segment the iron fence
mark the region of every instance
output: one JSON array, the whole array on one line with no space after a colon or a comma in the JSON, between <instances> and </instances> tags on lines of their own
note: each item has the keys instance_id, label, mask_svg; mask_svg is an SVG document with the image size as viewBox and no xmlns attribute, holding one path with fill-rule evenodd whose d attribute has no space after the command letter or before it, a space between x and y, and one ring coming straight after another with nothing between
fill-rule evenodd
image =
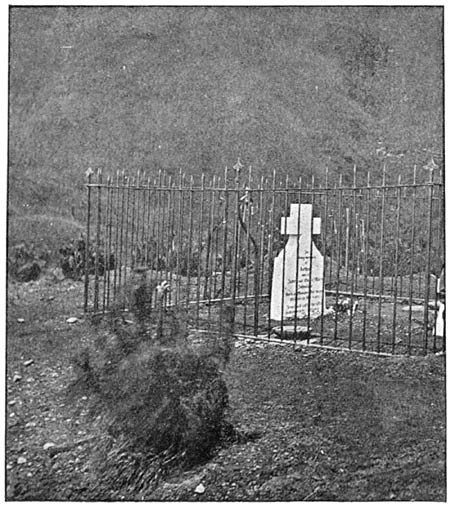
<instances>
[{"instance_id":1,"label":"iron fence","mask_svg":"<svg viewBox=\"0 0 451 507\"><path fill-rule=\"evenodd\" d=\"M227 170L220 176L189 178L181 173L175 176L161 173L153 179L143 174L105 176L99 171L87 177L88 211L85 253L85 312L106 313L114 307L130 307L128 296L131 287L147 286L151 308L157 304L151 293L164 279L171 288L164 305L189 308L190 324L198 330L214 334L221 304L230 303L235 307L235 331L237 336L252 339L282 340L392 354L423 354L445 350L444 336L435 329L441 302L436 285L444 265L444 188L441 171L413 171L408 177L394 176L383 169L378 177L354 171L350 181L344 182L342 177L334 178L326 171L320 183L315 178L280 181L275 171L271 178L256 177L238 163L231 172ZM309 240L310 264L303 275L298 268L299 250L296 256L296 270L289 266L287 248L287 218L293 204L309 205L312 212L308 219L312 230L303 236ZM274 320L270 301L278 296L274 292L274 277L281 279L282 315ZM310 307L315 295L311 288L320 280L321 311L316 316ZM295 288L303 277L303 290L287 296L287 272L290 268ZM321 273L312 276L313 248L319 251ZM284 298L294 298L294 310L284 314ZM281 257L281 272L274 273L275 259ZM303 220L298 216L298 234Z\"/></svg>"}]
</instances>

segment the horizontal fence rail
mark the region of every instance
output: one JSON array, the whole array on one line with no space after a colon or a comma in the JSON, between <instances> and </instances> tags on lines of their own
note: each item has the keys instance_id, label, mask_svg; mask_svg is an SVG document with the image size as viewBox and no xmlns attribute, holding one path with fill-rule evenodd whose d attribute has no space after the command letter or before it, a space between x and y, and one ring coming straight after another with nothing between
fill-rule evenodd
<instances>
[{"instance_id":1,"label":"horizontal fence rail","mask_svg":"<svg viewBox=\"0 0 451 507\"><path fill-rule=\"evenodd\" d=\"M166 281L169 289L163 306L188 308L190 325L195 329L210 333L217 333L221 306L226 304L235 306L235 335L256 339L275 339L391 354L423 354L445 350L443 332L437 332L437 322L443 298L437 287L444 267L444 189L441 171L429 171L420 178L415 167L409 178L388 174L384 167L378 179L354 170L351 179L334 178L326 171L321 183L313 178L280 181L274 171L272 178L256 177L239 163L221 176L187 178L183 173L173 176L160 172L157 178L122 173L106 176L99 171L88 176L87 234L83 247L85 259L85 312L104 313L118 308L130 310L139 287L144 287L150 310L161 304L156 296L157 286Z\"/></svg>"}]
</instances>

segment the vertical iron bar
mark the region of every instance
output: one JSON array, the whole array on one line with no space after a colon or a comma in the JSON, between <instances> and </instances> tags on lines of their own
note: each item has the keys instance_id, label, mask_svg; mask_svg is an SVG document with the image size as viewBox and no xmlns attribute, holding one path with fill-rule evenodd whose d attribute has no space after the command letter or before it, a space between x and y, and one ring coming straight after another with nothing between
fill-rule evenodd
<instances>
[{"instance_id":1,"label":"vertical iron bar","mask_svg":"<svg viewBox=\"0 0 451 507\"><path fill-rule=\"evenodd\" d=\"M352 220L356 221L356 194L357 190L356 179L356 167L354 164L352 197L352 214L349 212L350 221L348 225L349 229L349 245L348 254L352 260L351 269L351 290L350 299L349 322L349 329L348 344L350 351L352 348L353 327L354 311L354 287L355 263L355 247L356 239L353 233L355 229L352 225ZM349 259L348 257L348 269L349 267Z\"/></svg>"},{"instance_id":2,"label":"vertical iron bar","mask_svg":"<svg viewBox=\"0 0 451 507\"><path fill-rule=\"evenodd\" d=\"M118 277L118 290L121 291L122 289L122 263L123 241L124 220L125 200L125 182L127 178L125 175L124 171L122 171L122 184L120 185L121 193L122 193L121 200L120 226L119 241L119 254Z\"/></svg>"},{"instance_id":3,"label":"vertical iron bar","mask_svg":"<svg viewBox=\"0 0 451 507\"><path fill-rule=\"evenodd\" d=\"M134 186L134 178L127 178L127 202L126 206L125 225L125 241L124 250L125 254L124 265L124 287L128 286L127 285L127 267L128 262L129 244L128 246L129 227L130 223L129 218L130 196L130 188Z\"/></svg>"},{"instance_id":4,"label":"vertical iron bar","mask_svg":"<svg viewBox=\"0 0 451 507\"><path fill-rule=\"evenodd\" d=\"M136 197L137 187L139 187L139 181L140 175L138 169L137 178L133 185L131 189L133 198L132 203L131 231L130 249L131 253L131 265L132 271L135 267L135 264L137 252L135 245L135 224L136 216L135 218L136 202ZM138 216L139 218L139 213Z\"/></svg>"},{"instance_id":5,"label":"vertical iron bar","mask_svg":"<svg viewBox=\"0 0 451 507\"><path fill-rule=\"evenodd\" d=\"M296 258L295 291L295 304L294 327L294 332L295 342L296 342L298 319L298 310L299 288L299 266L300 244L300 238L301 232L300 228L301 220L302 186L302 177L299 177L298 184L299 184L298 193L298 212L296 228ZM307 328L307 334L308 332L308 326Z\"/></svg>"},{"instance_id":6,"label":"vertical iron bar","mask_svg":"<svg viewBox=\"0 0 451 507\"><path fill-rule=\"evenodd\" d=\"M223 223L224 227L223 238L223 251L222 268L221 291L221 309L224 303L226 280L227 264L228 259L227 244L228 228L227 230L228 214L229 186L228 181L228 171L226 165L224 175L224 216ZM223 325L223 313L220 309L219 316L219 330L221 330Z\"/></svg>"},{"instance_id":7,"label":"vertical iron bar","mask_svg":"<svg viewBox=\"0 0 451 507\"><path fill-rule=\"evenodd\" d=\"M213 241L213 236L215 201L215 188L216 178L213 174L213 179L211 185L212 190L209 191L210 198L209 201L210 203L208 215L208 233L206 245L205 266L204 289L203 295L203 299L210 299L208 296L209 292L209 288L211 285L211 276L213 270L211 266ZM209 314L208 317L209 320Z\"/></svg>"},{"instance_id":8,"label":"vertical iron bar","mask_svg":"<svg viewBox=\"0 0 451 507\"><path fill-rule=\"evenodd\" d=\"M338 253L336 275L336 285L335 302L335 306L334 333L334 342L338 341L337 340L338 326L338 304L339 296L340 274L341 255L342 241L342 205L343 195L342 174L340 174L339 181L339 189L338 215L339 219L338 228Z\"/></svg>"},{"instance_id":9,"label":"vertical iron bar","mask_svg":"<svg viewBox=\"0 0 451 507\"><path fill-rule=\"evenodd\" d=\"M432 223L433 201L433 171L431 169L428 187L428 222L427 245L427 253L426 264L425 281L424 304L424 320L423 327L424 333L423 352L425 356L427 354L428 340L428 323L429 303L430 281L431 259L432 237Z\"/></svg>"},{"instance_id":10,"label":"vertical iron bar","mask_svg":"<svg viewBox=\"0 0 451 507\"><path fill-rule=\"evenodd\" d=\"M184 193L183 186L184 188L184 175L182 175L182 171L180 169L179 176L179 190L178 217L179 215L178 224L178 232L177 230L178 237L177 241L176 266L177 264L176 271L177 275L176 288L176 305L180 304L181 299L181 282L182 272L181 265L182 261L181 256L183 253L183 238L182 231L184 230L183 209L182 205Z\"/></svg>"},{"instance_id":11,"label":"vertical iron bar","mask_svg":"<svg viewBox=\"0 0 451 507\"><path fill-rule=\"evenodd\" d=\"M285 185L285 193L284 214L285 218L283 236L284 234L283 258L282 273L282 287L281 310L281 325L280 329L282 338L284 335L283 328L284 330L284 318L285 314L284 310L285 300L285 284L286 262L286 255L287 233L287 226L289 214L288 201L289 201L288 180L288 176L286 176Z\"/></svg>"},{"instance_id":12,"label":"vertical iron bar","mask_svg":"<svg viewBox=\"0 0 451 507\"><path fill-rule=\"evenodd\" d=\"M255 255L254 302L254 335L258 336L260 305L260 301L263 288L263 280L264 246L264 235L263 212L263 197L264 179L262 175L261 177L259 191L259 207L258 230L259 237L257 243L259 246L259 250Z\"/></svg>"},{"instance_id":13,"label":"vertical iron bar","mask_svg":"<svg viewBox=\"0 0 451 507\"><path fill-rule=\"evenodd\" d=\"M113 295L115 302L117 301L118 283L118 270L120 266L119 261L119 252L118 248L119 244L119 220L120 212L119 214L120 202L120 181L119 170L116 173L116 189L115 212L116 216L115 225L115 239L114 248L115 264L113 280Z\"/></svg>"},{"instance_id":14,"label":"vertical iron bar","mask_svg":"<svg viewBox=\"0 0 451 507\"><path fill-rule=\"evenodd\" d=\"M239 254L238 249L239 236L240 232L239 225L240 203L239 191L240 185L240 173L241 167L239 161L235 167L235 190L233 193L235 197L235 200L233 208L234 212L233 221L234 219L233 228L233 234L232 239L233 241L231 250L233 254L231 270L230 289L232 301L232 305L235 306L236 296L236 289L237 291L236 282L237 272L239 268L238 257Z\"/></svg>"},{"instance_id":15,"label":"vertical iron bar","mask_svg":"<svg viewBox=\"0 0 451 507\"><path fill-rule=\"evenodd\" d=\"M88 306L89 290L89 260L90 238L91 207L91 193L92 171L90 167L87 171L87 213L86 236L85 246L84 273L85 278L84 283L84 312L87 313Z\"/></svg>"},{"instance_id":16,"label":"vertical iron bar","mask_svg":"<svg viewBox=\"0 0 451 507\"><path fill-rule=\"evenodd\" d=\"M311 295L312 287L312 277L313 255L314 246L313 235L314 212L315 202L315 195L314 191L315 179L312 173L311 186L311 195L310 197L312 209L311 217L310 230L309 260L309 264L308 301L307 326L307 344L310 340L310 331L311 309L311 303L312 299ZM297 286L296 289L297 292Z\"/></svg>"},{"instance_id":17,"label":"vertical iron bar","mask_svg":"<svg viewBox=\"0 0 451 507\"><path fill-rule=\"evenodd\" d=\"M348 291L349 269L349 246L350 240L349 236L350 228L349 224L350 220L349 202L347 200L346 211L346 228L345 251L345 268L346 274L345 283L346 291Z\"/></svg>"},{"instance_id":18,"label":"vertical iron bar","mask_svg":"<svg viewBox=\"0 0 451 507\"><path fill-rule=\"evenodd\" d=\"M276 182L275 184L276 173L274 169L273 171L272 190L271 195L272 197L269 218L268 251L268 292L269 296L268 301L268 340L270 339L271 331L271 308L272 286L272 281L274 261L273 248L274 250L274 236L275 232L274 225L275 201L275 192Z\"/></svg>"},{"instance_id":19,"label":"vertical iron bar","mask_svg":"<svg viewBox=\"0 0 451 507\"><path fill-rule=\"evenodd\" d=\"M173 304L173 293L172 289L173 279L177 280L176 267L176 260L177 256L176 251L177 250L176 237L176 208L177 194L175 177L170 191L171 199L170 198L171 203L169 207L170 211L170 221L171 225L170 230L170 278L171 290L169 293L169 300L170 304Z\"/></svg>"},{"instance_id":20,"label":"vertical iron bar","mask_svg":"<svg viewBox=\"0 0 451 507\"><path fill-rule=\"evenodd\" d=\"M140 266L143 266L144 262L145 251L144 251L146 240L145 242L146 229L146 225L147 205L148 201L146 197L147 195L147 191L146 182L147 178L145 173L143 173L142 184L142 189L140 189L140 195L142 195L142 206L141 227L141 231L139 236L138 245L140 254L139 263Z\"/></svg>"},{"instance_id":21,"label":"vertical iron bar","mask_svg":"<svg viewBox=\"0 0 451 507\"><path fill-rule=\"evenodd\" d=\"M243 303L243 326L245 330L247 327L247 308L248 304L247 300L249 289L249 273L250 251L250 229L251 223L249 218L247 225L247 229L245 233L246 241L246 254L245 263L246 261L245 270L245 279L244 283L245 297ZM254 296L255 294L255 287L254 289ZM243 220L246 219L242 216Z\"/></svg>"},{"instance_id":22,"label":"vertical iron bar","mask_svg":"<svg viewBox=\"0 0 451 507\"><path fill-rule=\"evenodd\" d=\"M145 225L146 229L144 246L145 252L144 251L145 259L144 263L148 271L149 268L149 253L151 252L150 247L152 240L153 242L153 238L151 235L151 199L153 192L151 189L151 180L150 175L147 180L147 209Z\"/></svg>"},{"instance_id":23,"label":"vertical iron bar","mask_svg":"<svg viewBox=\"0 0 451 507\"><path fill-rule=\"evenodd\" d=\"M100 244L101 217L101 196L102 178L102 174L101 169L98 169L97 174L98 185L97 190L97 209L96 232L95 262L94 269L95 267L94 298L94 310L97 312L99 309L99 266Z\"/></svg>"},{"instance_id":24,"label":"vertical iron bar","mask_svg":"<svg viewBox=\"0 0 451 507\"><path fill-rule=\"evenodd\" d=\"M362 346L362 350L366 350L366 333L367 319L368 303L367 299L368 283L368 251L369 247L370 215L370 201L371 197L370 180L370 173L368 170L367 177L366 201L365 220L365 227L363 241L364 245L363 249L364 249L364 287L363 291L364 297L363 305L364 303L363 313Z\"/></svg>"},{"instance_id":25,"label":"vertical iron bar","mask_svg":"<svg viewBox=\"0 0 451 507\"><path fill-rule=\"evenodd\" d=\"M396 334L397 305L398 287L398 274L399 252L399 242L400 220L401 196L401 175L398 176L397 201L396 226L395 241L395 261L394 284L393 309L392 339L392 354L395 354Z\"/></svg>"},{"instance_id":26,"label":"vertical iron bar","mask_svg":"<svg viewBox=\"0 0 451 507\"><path fill-rule=\"evenodd\" d=\"M218 289L217 287L218 283L218 279L220 255L220 242L219 235L220 227L225 224L222 218L222 214L221 207L224 202L224 198L222 197L221 182L220 176L217 183L218 197L218 206L219 210L218 219L218 223L215 227L214 234L214 246L213 250L214 252L213 267L214 271L213 280L213 298L216 298L218 294ZM221 274L222 272L222 264L221 266Z\"/></svg>"},{"instance_id":27,"label":"vertical iron bar","mask_svg":"<svg viewBox=\"0 0 451 507\"><path fill-rule=\"evenodd\" d=\"M172 248L171 225L171 204L172 200L171 198L172 176L168 174L168 179L165 187L164 194L166 197L166 201L167 203L163 213L164 218L168 220L164 223L163 230L165 233L165 238L164 245L166 254L165 269L165 274L164 279L170 283L172 281L170 278L172 258ZM168 295L170 299L170 291Z\"/></svg>"},{"instance_id":28,"label":"vertical iron bar","mask_svg":"<svg viewBox=\"0 0 451 507\"><path fill-rule=\"evenodd\" d=\"M248 229L244 231L246 239L245 262L245 296L243 302L243 313L244 311L243 320L243 324L244 332L246 335L247 321L248 298L249 288L249 275L250 253L250 238L252 222L251 215L252 200L251 193L251 189L252 169L249 165L247 184L243 198L243 207L244 213L240 216ZM241 269L241 256L242 252L240 250L240 261L239 265ZM256 288L254 283L253 293L255 298L255 292ZM254 264L254 275L255 273L255 266ZM241 237L240 233L239 237ZM253 258L255 258L254 254Z\"/></svg>"},{"instance_id":29,"label":"vertical iron bar","mask_svg":"<svg viewBox=\"0 0 451 507\"><path fill-rule=\"evenodd\" d=\"M191 264L192 244L193 236L193 209L194 187L194 180L192 174L190 179L189 196L189 221L188 240L187 263L187 286L186 303L188 307L191 297L191 273L192 269Z\"/></svg>"},{"instance_id":30,"label":"vertical iron bar","mask_svg":"<svg viewBox=\"0 0 451 507\"><path fill-rule=\"evenodd\" d=\"M382 297L384 288L383 271L384 244L385 222L385 215L386 193L386 167L384 164L383 168L382 197L381 218L380 241L379 258L380 256L379 265L379 289L378 312L377 344L377 352L380 352L381 327L382 309Z\"/></svg>"},{"instance_id":31,"label":"vertical iron bar","mask_svg":"<svg viewBox=\"0 0 451 507\"><path fill-rule=\"evenodd\" d=\"M227 241L228 233L227 235L228 209L229 193L228 180L227 167L225 168L224 185L224 216L223 223L224 227L223 240L223 252L222 269L221 292L221 301L225 296L226 273L227 259L228 254L227 249Z\"/></svg>"},{"instance_id":32,"label":"vertical iron bar","mask_svg":"<svg viewBox=\"0 0 451 507\"><path fill-rule=\"evenodd\" d=\"M199 217L198 234L198 257L196 261L197 263L197 291L196 314L196 326L199 327L200 305L200 291L201 281L202 259L202 251L203 247L202 245L203 241L202 234L204 223L203 225L204 218L203 218L205 202L205 175L206 174L202 173L201 180L201 196Z\"/></svg>"},{"instance_id":33,"label":"vertical iron bar","mask_svg":"<svg viewBox=\"0 0 451 507\"><path fill-rule=\"evenodd\" d=\"M157 199L156 208L153 215L155 227L155 257L152 273L153 282L152 285L157 285L160 280L160 260L161 242L160 238L161 230L161 225L160 221L161 217L161 203L162 173L161 168L158 172L158 181L156 191L156 195Z\"/></svg>"},{"instance_id":34,"label":"vertical iron bar","mask_svg":"<svg viewBox=\"0 0 451 507\"><path fill-rule=\"evenodd\" d=\"M413 274L415 259L415 244L416 238L415 234L416 222L416 214L417 207L416 205L417 195L416 178L417 168L415 165L413 168L413 176L412 199L412 221L411 226L410 249L410 262L409 285L409 312L408 339L408 343L407 347L409 356L411 354L412 338L412 317L413 283Z\"/></svg>"},{"instance_id":35,"label":"vertical iron bar","mask_svg":"<svg viewBox=\"0 0 451 507\"><path fill-rule=\"evenodd\" d=\"M321 310L320 333L320 344L323 345L324 325L324 310L326 305L325 296L326 263L328 250L327 245L328 219L329 213L329 202L328 173L328 166L326 166L325 177L325 183L324 181L325 189L325 196L324 227L321 227L322 245L324 258L323 259L322 287L321 304L322 312ZM329 256L329 261L332 265L331 256Z\"/></svg>"},{"instance_id":36,"label":"vertical iron bar","mask_svg":"<svg viewBox=\"0 0 451 507\"><path fill-rule=\"evenodd\" d=\"M213 176L212 187L210 201L211 202L209 210L207 246L206 259L204 292L203 299L208 300L207 307L207 315L208 331L211 332L211 296L212 284L211 277L215 277L214 273L215 269L213 258L213 250L214 246L213 242L214 236L214 220L215 202L216 192L215 188L216 184L216 176Z\"/></svg>"},{"instance_id":37,"label":"vertical iron bar","mask_svg":"<svg viewBox=\"0 0 451 507\"><path fill-rule=\"evenodd\" d=\"M110 252L111 244L111 211L110 207L111 195L111 179L108 175L107 182L107 195L106 206L105 231L104 258L104 271L103 294L103 313L109 305L109 284L110 280L109 261Z\"/></svg>"},{"instance_id":38,"label":"vertical iron bar","mask_svg":"<svg viewBox=\"0 0 451 507\"><path fill-rule=\"evenodd\" d=\"M149 252L150 261L149 286L153 289L156 284L158 265L158 231L159 223L158 225L159 213L159 197L160 191L159 189L160 185L156 178L154 178L153 183L153 191L152 189L153 198L151 220L152 223L151 228L152 230L148 248ZM154 305L154 301L152 299L152 306ZM161 179L160 174L158 179Z\"/></svg>"},{"instance_id":39,"label":"vertical iron bar","mask_svg":"<svg viewBox=\"0 0 451 507\"><path fill-rule=\"evenodd\" d=\"M170 258L169 241L169 220L170 220L168 203L170 191L169 189L171 184L171 176L164 169L163 176L163 180L161 192L162 196L162 212L161 216L162 218L161 225L162 267L160 277L160 281L168 281L168 274ZM167 303L166 298L164 303Z\"/></svg>"}]
</instances>

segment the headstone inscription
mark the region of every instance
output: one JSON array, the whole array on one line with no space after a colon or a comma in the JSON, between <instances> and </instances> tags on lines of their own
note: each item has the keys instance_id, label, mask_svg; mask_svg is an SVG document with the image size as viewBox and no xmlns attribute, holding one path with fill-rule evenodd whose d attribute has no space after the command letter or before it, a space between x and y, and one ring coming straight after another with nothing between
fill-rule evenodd
<instances>
[{"instance_id":1,"label":"headstone inscription","mask_svg":"<svg viewBox=\"0 0 451 507\"><path fill-rule=\"evenodd\" d=\"M312 240L312 235L320 234L321 220L318 216L312 219L312 204L290 204L290 217L281 217L281 233L289 236L286 247L275 257L272 284L270 318L279 321L296 318L302 319L308 316L313 319L318 317L323 313L325 301L323 285L323 269L324 261L323 257Z\"/></svg>"}]
</instances>

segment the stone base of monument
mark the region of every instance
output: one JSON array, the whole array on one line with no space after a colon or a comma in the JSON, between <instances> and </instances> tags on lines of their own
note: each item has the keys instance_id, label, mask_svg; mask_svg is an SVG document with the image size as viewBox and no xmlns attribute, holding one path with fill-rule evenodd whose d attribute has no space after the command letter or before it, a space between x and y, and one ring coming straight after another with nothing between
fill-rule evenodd
<instances>
[{"instance_id":1,"label":"stone base of monument","mask_svg":"<svg viewBox=\"0 0 451 507\"><path fill-rule=\"evenodd\" d=\"M274 327L272 330L276 335L282 339L289 339L306 340L311 337L311 327L310 330L307 326L303 326L297 325L298 326L290 325L284 325L283 327L281 326Z\"/></svg>"}]
</instances>

